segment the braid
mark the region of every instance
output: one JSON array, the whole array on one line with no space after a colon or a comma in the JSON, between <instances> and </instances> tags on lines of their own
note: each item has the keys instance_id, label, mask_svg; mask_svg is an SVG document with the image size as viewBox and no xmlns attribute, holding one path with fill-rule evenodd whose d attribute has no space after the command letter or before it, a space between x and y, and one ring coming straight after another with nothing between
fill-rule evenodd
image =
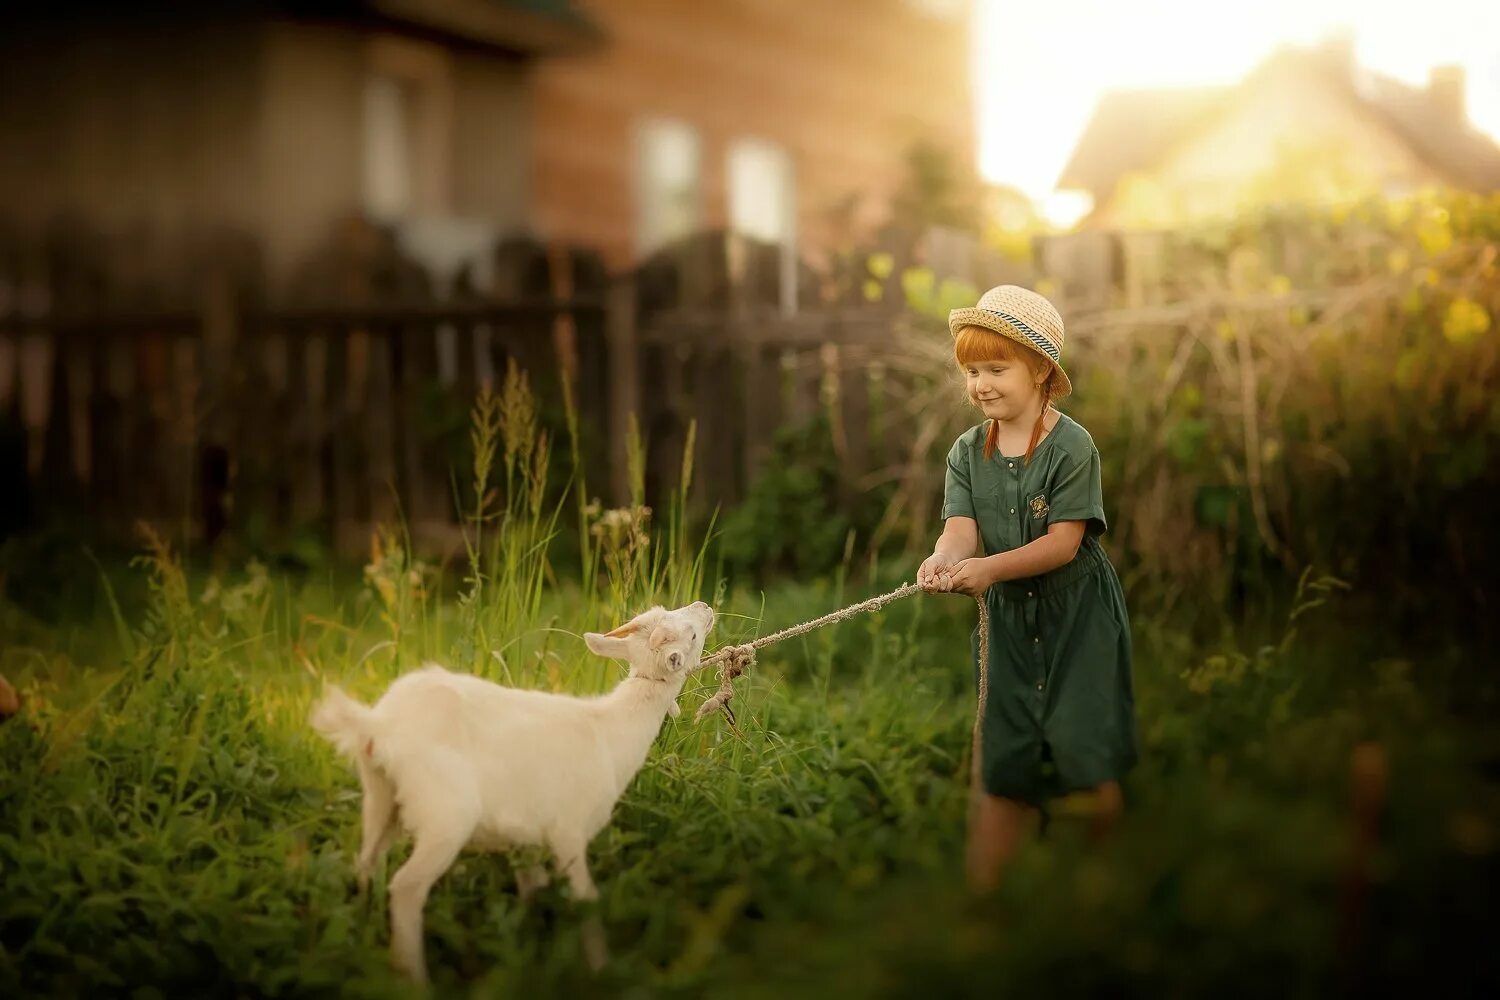
<instances>
[{"instance_id":1,"label":"braid","mask_svg":"<svg viewBox=\"0 0 1500 1000\"><path fill-rule=\"evenodd\" d=\"M1043 404L1033 428L1024 458L1024 464L1029 465L1034 451L1043 431L1045 419L1053 393L1055 369L1050 369L1042 384L1041 389L1043 397Z\"/></svg>"}]
</instances>

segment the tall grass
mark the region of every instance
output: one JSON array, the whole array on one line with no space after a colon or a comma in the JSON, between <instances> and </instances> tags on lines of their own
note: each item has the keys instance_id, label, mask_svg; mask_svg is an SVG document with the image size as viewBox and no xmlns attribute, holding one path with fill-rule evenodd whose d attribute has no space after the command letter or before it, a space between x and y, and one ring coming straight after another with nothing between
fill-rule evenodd
<instances>
[{"instance_id":1,"label":"tall grass","mask_svg":"<svg viewBox=\"0 0 1500 1000\"><path fill-rule=\"evenodd\" d=\"M966 654L973 602L924 596L766 650L736 694L740 727L671 719L590 855L616 960L598 979L583 973L575 914L560 884L522 907L503 857L466 855L437 886L427 908L429 958L440 990L486 995L895 995L1033 989L1050 995L1263 990L1331 991L1357 973L1394 985L1424 982L1435 960L1479 985L1496 970L1483 945L1500 834L1495 741L1456 724L1440 696L1444 676L1467 668L1462 646L1417 658L1378 634L1335 629L1340 584L1307 574L1291 617L1265 646L1235 637L1205 648L1160 618L1134 622L1144 763L1126 782L1130 811L1117 838L1100 848L1085 842L1073 799L1055 804L1046 837L1026 848L994 903L966 908L959 890L972 688ZM0 647L0 669L22 689L26 713L0 729L0 995L401 995L386 959L384 879L364 898L351 891L358 822L358 783L304 722L325 677L371 697L425 656L522 686L589 692L613 684L621 668L587 655L578 636L650 604L709 599L722 611L715 642L739 641L847 603L910 573L908 562L855 564L852 538L834 574L747 594L706 576L713 539L690 537L683 514L691 434L677 495L660 518L641 503L645 448L632 432L630 505L607 511L588 494L570 405L568 453L576 464L560 496L540 487L557 445L541 432L525 376L512 368L498 389L475 400L466 562L452 598L439 570L414 558L400 529L376 534L364 575L297 581L255 565L207 580L185 569L166 539L147 533L138 564L142 613L111 611L49 632L0 601L0 633L30 638ZM1365 869L1352 865L1347 786L1350 752L1373 742L1389 756L1392 773L1377 855ZM1337 946L1343 884L1366 888L1354 944ZM565 529L578 534L578 572L557 572L548 543ZM683 696L689 710L713 685L698 677Z\"/></svg>"}]
</instances>

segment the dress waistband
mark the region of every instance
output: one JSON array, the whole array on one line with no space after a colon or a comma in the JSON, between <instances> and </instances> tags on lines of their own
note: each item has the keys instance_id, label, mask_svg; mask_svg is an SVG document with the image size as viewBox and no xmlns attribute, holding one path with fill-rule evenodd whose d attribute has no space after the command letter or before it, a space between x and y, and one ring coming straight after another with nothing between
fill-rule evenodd
<instances>
[{"instance_id":1,"label":"dress waistband","mask_svg":"<svg viewBox=\"0 0 1500 1000\"><path fill-rule=\"evenodd\" d=\"M991 586L990 590L1006 600L1022 600L1056 593L1078 582L1108 563L1106 552L1094 537L1086 537L1073 561L1039 576L999 582Z\"/></svg>"}]
</instances>

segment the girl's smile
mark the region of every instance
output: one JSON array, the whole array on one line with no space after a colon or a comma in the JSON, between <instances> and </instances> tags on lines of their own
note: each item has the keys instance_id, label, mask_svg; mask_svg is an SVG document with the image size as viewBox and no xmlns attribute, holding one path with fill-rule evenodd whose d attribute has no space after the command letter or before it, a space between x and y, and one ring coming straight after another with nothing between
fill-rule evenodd
<instances>
[{"instance_id":1,"label":"girl's smile","mask_svg":"<svg viewBox=\"0 0 1500 1000\"><path fill-rule=\"evenodd\" d=\"M995 360L964 365L967 393L986 416L1007 422L1026 417L1033 408L1039 392L1034 383L1034 375L1025 364L1009 360Z\"/></svg>"}]
</instances>

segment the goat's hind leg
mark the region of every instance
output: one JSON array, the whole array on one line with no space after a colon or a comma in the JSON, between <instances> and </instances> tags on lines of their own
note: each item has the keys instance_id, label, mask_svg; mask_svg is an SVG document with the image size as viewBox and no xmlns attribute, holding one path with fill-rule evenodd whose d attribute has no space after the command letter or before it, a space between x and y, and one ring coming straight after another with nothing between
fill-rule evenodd
<instances>
[{"instance_id":1,"label":"goat's hind leg","mask_svg":"<svg viewBox=\"0 0 1500 1000\"><path fill-rule=\"evenodd\" d=\"M395 830L395 789L388 777L371 762L362 757L357 762L363 790L362 805L362 843L356 866L356 879L359 890L363 892L367 889L371 874L389 845Z\"/></svg>"},{"instance_id":2,"label":"goat's hind leg","mask_svg":"<svg viewBox=\"0 0 1500 1000\"><path fill-rule=\"evenodd\" d=\"M553 842L552 847L557 867L568 877L575 904L592 904L598 899L598 891L587 868L586 843L571 841ZM593 971L598 971L608 962L608 948L605 930L595 907L589 906L591 912L584 919L581 930L582 944L586 960Z\"/></svg>"},{"instance_id":3,"label":"goat's hind leg","mask_svg":"<svg viewBox=\"0 0 1500 1000\"><path fill-rule=\"evenodd\" d=\"M423 910L432 885L448 870L463 847L470 841L480 818L480 798L477 790L454 761L430 758L419 772L421 780L412 787L403 783L401 807L406 825L415 840L411 855L391 879L389 897L392 957L396 965L419 983L427 982L423 943Z\"/></svg>"},{"instance_id":4,"label":"goat's hind leg","mask_svg":"<svg viewBox=\"0 0 1500 1000\"><path fill-rule=\"evenodd\" d=\"M446 830L424 836L419 832L411 855L391 879L389 896L392 956L396 966L418 982L427 982L427 975L423 942L423 909L432 886L452 864L468 838L468 831L461 834Z\"/></svg>"}]
</instances>

